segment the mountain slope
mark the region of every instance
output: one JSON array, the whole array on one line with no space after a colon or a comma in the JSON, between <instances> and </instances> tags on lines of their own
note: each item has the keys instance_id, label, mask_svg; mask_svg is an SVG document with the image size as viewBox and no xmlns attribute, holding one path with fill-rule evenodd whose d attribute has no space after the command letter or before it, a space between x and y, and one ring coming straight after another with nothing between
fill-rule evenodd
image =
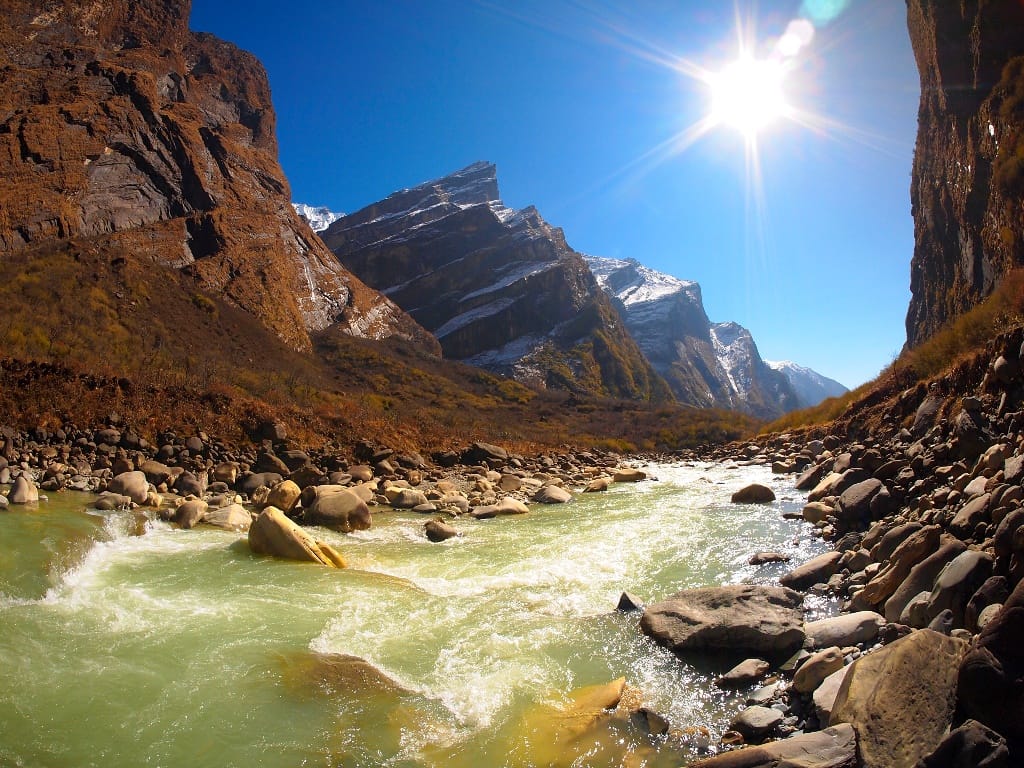
<instances>
[{"instance_id":1,"label":"mountain slope","mask_svg":"<svg viewBox=\"0 0 1024 768\"><path fill-rule=\"evenodd\" d=\"M300 203L293 203L293 207L299 215L307 221L314 232L320 232L326 229L335 221L345 214L332 211L328 208L324 206L312 206Z\"/></svg>"},{"instance_id":2,"label":"mountain slope","mask_svg":"<svg viewBox=\"0 0 1024 768\"><path fill-rule=\"evenodd\" d=\"M656 370L664 376L679 401L700 407L714 407L738 410L764 418L773 418L797 407L797 398L786 378L764 364L748 331L733 323L711 324L703 307L700 286L650 269L633 259L623 260L587 256L587 262L599 283L620 305L628 328Z\"/></svg>"},{"instance_id":3,"label":"mountain slope","mask_svg":"<svg viewBox=\"0 0 1024 768\"><path fill-rule=\"evenodd\" d=\"M265 71L253 56L209 35L188 32L189 0L123 0L40 2L4 0L0 17L0 46L4 54L0 102L10 106L0 118L0 253L29 252L40 256L71 243L99 243L112 260L138 261L177 270L201 289L246 311L294 349L312 350L311 334L337 324L352 334L372 338L403 337L431 346L430 336L393 305L342 268L290 206L288 185L277 159L274 115Z\"/></svg>"},{"instance_id":4,"label":"mountain slope","mask_svg":"<svg viewBox=\"0 0 1024 768\"><path fill-rule=\"evenodd\" d=\"M831 397L840 397L849 391L845 386L836 381L826 377L809 368L797 364L790 361L765 361L768 366L786 376L796 394L799 408L806 408L814 406Z\"/></svg>"},{"instance_id":5,"label":"mountain slope","mask_svg":"<svg viewBox=\"0 0 1024 768\"><path fill-rule=\"evenodd\" d=\"M346 267L408 311L413 318L436 335L446 357L464 361L535 385L604 396L660 400L672 398L667 387L647 362L604 292L600 290L581 256L568 246L561 230L549 225L533 207L515 211L501 204L495 166L478 162L444 178L401 191L333 223L321 236Z\"/></svg>"}]
</instances>

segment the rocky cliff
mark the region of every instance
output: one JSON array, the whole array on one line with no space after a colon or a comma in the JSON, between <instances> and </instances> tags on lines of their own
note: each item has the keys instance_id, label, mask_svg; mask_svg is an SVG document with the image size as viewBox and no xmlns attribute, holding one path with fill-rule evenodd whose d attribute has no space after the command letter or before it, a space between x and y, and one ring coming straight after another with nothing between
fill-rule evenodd
<instances>
[{"instance_id":1,"label":"rocky cliff","mask_svg":"<svg viewBox=\"0 0 1024 768\"><path fill-rule=\"evenodd\" d=\"M968 309L990 293L1006 270L1024 263L1024 60L1024 4L1016 0L908 0L908 25L921 79L921 102L911 190L912 209L915 223L915 250L911 268L911 300L907 317L908 346L914 347L925 340L947 321Z\"/></svg>"},{"instance_id":2,"label":"rocky cliff","mask_svg":"<svg viewBox=\"0 0 1024 768\"><path fill-rule=\"evenodd\" d=\"M545 221L535 208L513 210L500 203L495 166L479 162L444 178L394 193L386 199L336 221L320 234L344 265L411 314L413 318L437 336L446 357L460 360L534 384L590 394L640 399L672 399L667 387L643 356L606 294L600 290L581 256L568 246L562 232Z\"/></svg>"},{"instance_id":3,"label":"rocky cliff","mask_svg":"<svg viewBox=\"0 0 1024 768\"><path fill-rule=\"evenodd\" d=\"M678 401L699 407L714 407L742 411L763 418L773 418L803 405L786 376L764 364L749 331L734 323L711 324L703 306L700 286L648 268L632 259L622 260L587 256L587 262L599 283L617 302L630 332L654 367L667 380Z\"/></svg>"},{"instance_id":4,"label":"rocky cliff","mask_svg":"<svg viewBox=\"0 0 1024 768\"><path fill-rule=\"evenodd\" d=\"M290 205L289 187L277 159L274 115L265 71L254 57L214 37L188 31L189 0L67 0L44 2L4 0L0 4L0 172L5 182L0 191L0 253L29 253L44 260L49 249L99 242L113 263L127 260L174 268L194 280L194 285L249 312L294 349L311 350L310 333L338 324L353 335L375 338L398 336L417 340L425 349L436 348L434 339L396 307L343 269Z\"/></svg>"}]
</instances>

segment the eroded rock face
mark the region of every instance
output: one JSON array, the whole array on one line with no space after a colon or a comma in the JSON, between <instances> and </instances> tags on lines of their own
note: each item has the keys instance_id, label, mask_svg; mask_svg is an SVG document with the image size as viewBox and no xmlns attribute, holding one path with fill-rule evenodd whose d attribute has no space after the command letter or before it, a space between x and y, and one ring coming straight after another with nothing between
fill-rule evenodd
<instances>
[{"instance_id":1,"label":"eroded rock face","mask_svg":"<svg viewBox=\"0 0 1024 768\"><path fill-rule=\"evenodd\" d=\"M647 399L671 399L667 386L637 347L607 295L598 287L582 256L567 245L562 231L546 222L534 207L514 211L500 202L495 166L482 161L441 179L394 193L386 199L335 221L321 236L343 263L370 286L382 291L437 336L446 357L462 360L533 384L611 396Z\"/></svg>"},{"instance_id":2,"label":"eroded rock face","mask_svg":"<svg viewBox=\"0 0 1024 768\"><path fill-rule=\"evenodd\" d=\"M33 3L11 0L0 15L0 44L5 62L0 80L0 101L10 107L0 120L0 167L5 183L0 191L0 252L54 248L102 238L113 259L146 260L188 272L201 287L248 311L294 349L311 349L310 333L338 324L353 335L374 338L396 335L416 339L428 350L435 342L404 313L342 268L290 205L288 185L277 159L275 121L266 74L255 57L212 36L188 31L189 0L112 0Z\"/></svg>"},{"instance_id":3,"label":"eroded rock face","mask_svg":"<svg viewBox=\"0 0 1024 768\"><path fill-rule=\"evenodd\" d=\"M908 25L921 79L919 126L911 186L912 208L915 221L915 250L911 268L911 299L907 319L908 346L915 346L928 338L947 320L960 314L988 295L1007 269L1024 261L1024 212L1019 203L1024 187L1024 163L1019 154L1024 145L1024 89L1022 84L1024 45L1024 4L1007 0L997 2L929 0L908 0Z\"/></svg>"}]
</instances>

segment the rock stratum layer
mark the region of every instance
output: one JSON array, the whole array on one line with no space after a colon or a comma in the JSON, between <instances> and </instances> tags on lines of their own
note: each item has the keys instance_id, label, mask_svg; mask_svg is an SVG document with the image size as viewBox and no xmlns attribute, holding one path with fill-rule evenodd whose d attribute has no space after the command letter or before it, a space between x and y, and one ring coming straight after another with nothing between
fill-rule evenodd
<instances>
[{"instance_id":1,"label":"rock stratum layer","mask_svg":"<svg viewBox=\"0 0 1024 768\"><path fill-rule=\"evenodd\" d=\"M911 196L915 228L915 250L911 268L911 300L906 321L909 347L916 346L934 334L943 324L974 306L992 291L1007 270L1024 262L1024 46L1024 5L1016 0L957 0L908 0L908 25L921 80L919 127L912 177Z\"/></svg>"},{"instance_id":2,"label":"rock stratum layer","mask_svg":"<svg viewBox=\"0 0 1024 768\"><path fill-rule=\"evenodd\" d=\"M495 165L478 162L444 178L401 191L333 223L321 235L343 264L369 285L384 293L438 338L445 355L531 384L589 394L647 400L671 400L671 393L639 349L609 299L599 287L581 255L568 246L561 230L548 224L533 207L513 211L500 202Z\"/></svg>"},{"instance_id":3,"label":"rock stratum layer","mask_svg":"<svg viewBox=\"0 0 1024 768\"><path fill-rule=\"evenodd\" d=\"M50 250L100 242L110 261L140 261L176 269L194 279L196 286L244 309L294 349L312 350L310 334L338 324L353 335L370 338L405 337L436 349L434 339L396 307L342 268L291 206L288 185L277 159L275 121L266 74L255 57L212 36L188 31L189 0L23 2L0 1L0 44L4 62L0 71L0 172L6 182L0 190L0 253L27 253L44 260Z\"/></svg>"}]
</instances>

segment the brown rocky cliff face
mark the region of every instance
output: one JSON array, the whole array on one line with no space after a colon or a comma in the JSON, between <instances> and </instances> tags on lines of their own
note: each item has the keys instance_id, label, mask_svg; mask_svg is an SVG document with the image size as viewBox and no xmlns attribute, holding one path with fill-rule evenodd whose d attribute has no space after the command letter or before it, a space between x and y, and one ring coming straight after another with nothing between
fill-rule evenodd
<instances>
[{"instance_id":1,"label":"brown rocky cliff face","mask_svg":"<svg viewBox=\"0 0 1024 768\"><path fill-rule=\"evenodd\" d=\"M1024 4L1016 0L907 0L909 30L921 78L921 99L911 192L916 244L911 269L911 299L907 319L908 345L912 347L927 339L947 321L968 310L991 292L1007 269L1024 263L1024 91L1024 20Z\"/></svg>"},{"instance_id":2,"label":"brown rocky cliff face","mask_svg":"<svg viewBox=\"0 0 1024 768\"><path fill-rule=\"evenodd\" d=\"M189 0L27 2L0 0L0 46L4 63L0 75L0 172L6 182L0 192L0 253L75 239L103 238L128 258L141 258L182 269L207 288L253 314L293 348L311 350L310 334L337 323L353 334L370 338L409 337L436 351L436 341L394 305L347 272L292 209L288 185L277 159L275 121L266 74L256 58L210 35L188 32Z\"/></svg>"}]
</instances>

